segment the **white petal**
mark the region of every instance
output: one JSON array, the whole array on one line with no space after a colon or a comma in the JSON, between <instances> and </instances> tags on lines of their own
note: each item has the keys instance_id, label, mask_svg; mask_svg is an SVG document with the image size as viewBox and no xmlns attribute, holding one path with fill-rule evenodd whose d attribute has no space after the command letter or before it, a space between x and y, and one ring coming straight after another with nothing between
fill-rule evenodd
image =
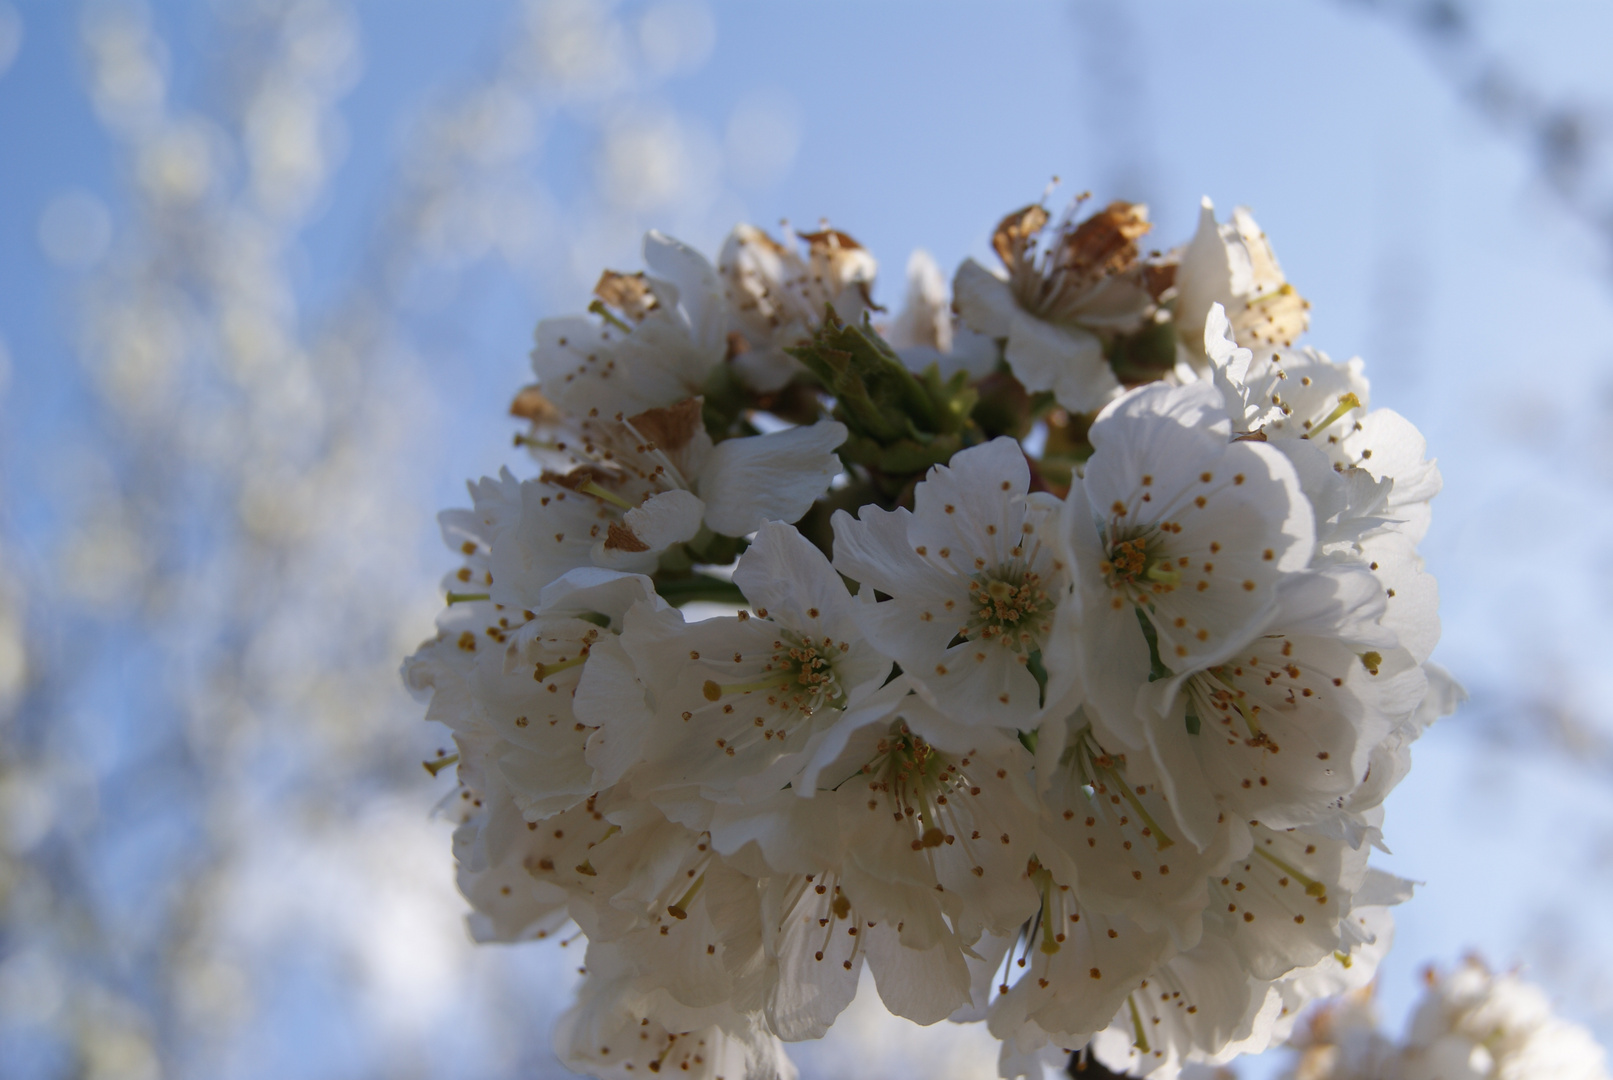
<instances>
[{"instance_id":1,"label":"white petal","mask_svg":"<svg viewBox=\"0 0 1613 1080\"><path fill-rule=\"evenodd\" d=\"M965 326L974 331L996 338L1008 337L1010 321L1018 306L1007 283L970 257L961 264L955 276L953 287L954 303Z\"/></svg>"},{"instance_id":2,"label":"white petal","mask_svg":"<svg viewBox=\"0 0 1613 1080\"><path fill-rule=\"evenodd\" d=\"M1175 387L1162 382L1150 383L1132 390L1105 407L1093 425L1097 439L1104 438L1112 420L1155 417L1172 419L1184 427L1200 429L1224 439L1231 436L1231 424L1224 412L1222 401L1210 384L1201 381Z\"/></svg>"},{"instance_id":3,"label":"white petal","mask_svg":"<svg viewBox=\"0 0 1613 1080\"><path fill-rule=\"evenodd\" d=\"M653 581L641 574L628 574L600 567L581 567L568 572L545 587L540 594L541 612L547 615L580 615L591 613L606 615L612 620L613 628L619 629L621 619L630 607L642 601L660 609L667 606L655 591Z\"/></svg>"},{"instance_id":4,"label":"white petal","mask_svg":"<svg viewBox=\"0 0 1613 1080\"><path fill-rule=\"evenodd\" d=\"M846 440L847 428L834 420L820 422L765 435L729 439L716 446L697 484L706 504L705 523L717 533L740 537L756 530L767 520L794 522L801 517L841 470L840 460L832 451Z\"/></svg>"},{"instance_id":5,"label":"white petal","mask_svg":"<svg viewBox=\"0 0 1613 1080\"><path fill-rule=\"evenodd\" d=\"M894 926L883 923L872 928L864 928L868 961L883 1003L891 1012L922 1025L934 1024L969 1002L970 976L960 948L948 940L929 949L910 948L901 942Z\"/></svg>"},{"instance_id":6,"label":"white petal","mask_svg":"<svg viewBox=\"0 0 1613 1080\"><path fill-rule=\"evenodd\" d=\"M952 320L945 281L932 256L922 248L912 253L907 266L908 291L902 308L885 332L886 341L899 351L915 346L925 346L943 355L951 350Z\"/></svg>"},{"instance_id":7,"label":"white petal","mask_svg":"<svg viewBox=\"0 0 1613 1080\"><path fill-rule=\"evenodd\" d=\"M933 566L914 551L907 538L913 513L903 507L890 512L869 504L860 507L855 517L843 510L837 510L831 520L835 538L833 563L836 570L860 584L871 601L873 588L893 596L915 594L932 588Z\"/></svg>"},{"instance_id":8,"label":"white petal","mask_svg":"<svg viewBox=\"0 0 1613 1080\"><path fill-rule=\"evenodd\" d=\"M1054 325L1016 307L1011 315L1005 357L1016 376L1027 389L1034 391L1052 390L1058 403L1074 412L1089 412L1100 408L1122 391L1103 353L1102 344L1094 334L1078 327Z\"/></svg>"},{"instance_id":9,"label":"white petal","mask_svg":"<svg viewBox=\"0 0 1613 1080\"><path fill-rule=\"evenodd\" d=\"M914 491L914 519L907 533L910 543L936 553L947 550L944 565L969 576L981 569L994 570L1016 558L1012 550L1028 540L1022 529L1028 510L1022 498L1029 491L1030 473L1023 449L1014 438L1000 437L986 444L959 451L947 465L936 465ZM976 559L984 560L984 566L976 566Z\"/></svg>"},{"instance_id":10,"label":"white petal","mask_svg":"<svg viewBox=\"0 0 1613 1080\"><path fill-rule=\"evenodd\" d=\"M615 784L638 761L653 718L634 665L616 636L606 636L592 647L576 691L573 708L579 720L596 728L586 744L586 759L595 771L598 785L604 787Z\"/></svg>"},{"instance_id":11,"label":"white petal","mask_svg":"<svg viewBox=\"0 0 1613 1080\"><path fill-rule=\"evenodd\" d=\"M1387 605L1381 623L1396 633L1400 645L1410 651L1418 662L1426 661L1439 640L1441 629L1438 607L1438 586L1434 577L1423 570L1422 562L1406 535L1387 531L1367 538L1361 543L1362 555L1383 587Z\"/></svg>"},{"instance_id":12,"label":"white petal","mask_svg":"<svg viewBox=\"0 0 1613 1080\"><path fill-rule=\"evenodd\" d=\"M643 252L646 266L652 274L671 283L677 290L679 306L683 309L690 331L690 337L697 348L710 352L721 352L726 348L727 314L721 283L708 260L694 249L655 230L651 230L645 235Z\"/></svg>"},{"instance_id":13,"label":"white petal","mask_svg":"<svg viewBox=\"0 0 1613 1080\"><path fill-rule=\"evenodd\" d=\"M792 628L803 629L812 624L835 628L830 633L854 632L853 601L844 583L823 554L793 527L776 521L763 524L737 566L732 577L752 606L766 609Z\"/></svg>"},{"instance_id":14,"label":"white petal","mask_svg":"<svg viewBox=\"0 0 1613 1080\"><path fill-rule=\"evenodd\" d=\"M1196 353L1203 345L1208 314L1213 304L1229 305L1233 300L1231 259L1215 217L1214 206L1207 197L1202 200L1197 230L1182 254L1176 277L1178 296L1176 315L1178 331L1184 343Z\"/></svg>"},{"instance_id":15,"label":"white petal","mask_svg":"<svg viewBox=\"0 0 1613 1080\"><path fill-rule=\"evenodd\" d=\"M594 544L593 557L595 562L608 567L637 568L671 545L693 538L698 533L705 506L698 497L681 488L654 495L642 504L624 513L621 524L630 534L625 537L610 535Z\"/></svg>"}]
</instances>

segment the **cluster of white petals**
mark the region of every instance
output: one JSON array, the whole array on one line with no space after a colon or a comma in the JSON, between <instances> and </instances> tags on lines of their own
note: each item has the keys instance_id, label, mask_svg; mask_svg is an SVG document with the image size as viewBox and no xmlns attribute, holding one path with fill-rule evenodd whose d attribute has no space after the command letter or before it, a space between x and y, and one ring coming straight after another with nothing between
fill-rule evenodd
<instances>
[{"instance_id":1,"label":"cluster of white petals","mask_svg":"<svg viewBox=\"0 0 1613 1080\"><path fill-rule=\"evenodd\" d=\"M454 855L479 941L586 936L586 979L553 1044L567 1066L603 1078L672 1071L733 1080L794 1075L783 1044L822 1036L852 999L865 966L890 1011L919 1023L983 1021L1002 1044L1002 1076L1034 1075L1081 1052L1117 1071L1166 1078L1285 1040L1306 1004L1369 982L1410 885L1368 866L1383 834L1382 800L1409 768L1409 744L1462 693L1428 658L1439 636L1436 588L1417 553L1441 479L1412 423L1370 403L1362 367L1296 344L1307 312L1247 211L1221 225L1209 207L1189 244L1145 255L1146 209L1118 202L1080 220L1079 206L1057 219L1038 205L1007 215L993 237L1001 269L965 261L950 289L927 254L911 260L906 308L881 324L872 255L839 230L776 238L738 227L716 261L651 232L642 273L605 273L589 315L543 320L532 357L538 381L515 400L531 465L471 484L471 506L441 515L444 538L459 557L436 636L405 662L404 677L457 744L427 768L456 767ZM728 613L695 620L686 603L716 600Z\"/></svg>"},{"instance_id":2,"label":"cluster of white petals","mask_svg":"<svg viewBox=\"0 0 1613 1080\"><path fill-rule=\"evenodd\" d=\"M1512 973L1494 974L1476 957L1468 957L1449 975L1427 970L1425 996L1413 1014L1407 1036L1398 1043L1378 1032L1369 990L1355 991L1318 1010L1290 1040L1299 1056L1284 1080L1609 1080L1605 1053L1585 1028L1558 1017L1541 989Z\"/></svg>"}]
</instances>

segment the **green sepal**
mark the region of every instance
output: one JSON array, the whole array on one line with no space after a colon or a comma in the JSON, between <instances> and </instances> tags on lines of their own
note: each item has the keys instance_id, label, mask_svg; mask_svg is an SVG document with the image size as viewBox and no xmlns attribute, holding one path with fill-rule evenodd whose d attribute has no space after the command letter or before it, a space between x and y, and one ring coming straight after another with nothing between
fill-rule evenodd
<instances>
[{"instance_id":1,"label":"green sepal","mask_svg":"<svg viewBox=\"0 0 1613 1080\"><path fill-rule=\"evenodd\" d=\"M715 443L736 434L733 430L750 404L750 395L731 363L719 363L713 367L702 388L703 405L702 419L708 433Z\"/></svg>"},{"instance_id":2,"label":"green sepal","mask_svg":"<svg viewBox=\"0 0 1613 1080\"><path fill-rule=\"evenodd\" d=\"M1151 670L1147 680L1150 682L1169 677L1172 673L1162 662L1159 654L1157 633L1153 625L1140 607L1133 607L1149 649Z\"/></svg>"},{"instance_id":3,"label":"green sepal","mask_svg":"<svg viewBox=\"0 0 1613 1080\"><path fill-rule=\"evenodd\" d=\"M1173 322L1151 322L1134 332L1114 338L1105 349L1105 354L1118 380L1128 388L1159 380L1174 369L1177 357L1176 346L1176 328Z\"/></svg>"},{"instance_id":4,"label":"green sepal","mask_svg":"<svg viewBox=\"0 0 1613 1080\"><path fill-rule=\"evenodd\" d=\"M1046 705L1046 693L1049 676L1044 664L1043 655L1040 648L1031 652L1026 658L1026 668L1036 681L1039 688L1039 707Z\"/></svg>"},{"instance_id":5,"label":"green sepal","mask_svg":"<svg viewBox=\"0 0 1613 1080\"><path fill-rule=\"evenodd\" d=\"M848 439L837 451L844 463L868 470L884 504L895 504L910 493L911 482L935 465L945 463L960 450L984 440L971 416L979 401L965 371L943 380L936 365L916 377L866 319L861 326L845 323L827 306L824 320L813 340L787 351L801 362L835 402L833 416L848 427Z\"/></svg>"}]
</instances>

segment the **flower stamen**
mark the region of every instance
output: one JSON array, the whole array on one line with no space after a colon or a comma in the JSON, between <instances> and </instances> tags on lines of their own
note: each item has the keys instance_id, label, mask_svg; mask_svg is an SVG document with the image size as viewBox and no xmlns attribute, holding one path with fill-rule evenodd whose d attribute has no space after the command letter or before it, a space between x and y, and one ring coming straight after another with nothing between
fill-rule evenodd
<instances>
[{"instance_id":1,"label":"flower stamen","mask_svg":"<svg viewBox=\"0 0 1613 1080\"><path fill-rule=\"evenodd\" d=\"M1339 402L1333 411L1317 424L1305 433L1301 438L1309 439L1321 432L1352 410L1362 406L1358 396L1351 391L1340 396Z\"/></svg>"}]
</instances>

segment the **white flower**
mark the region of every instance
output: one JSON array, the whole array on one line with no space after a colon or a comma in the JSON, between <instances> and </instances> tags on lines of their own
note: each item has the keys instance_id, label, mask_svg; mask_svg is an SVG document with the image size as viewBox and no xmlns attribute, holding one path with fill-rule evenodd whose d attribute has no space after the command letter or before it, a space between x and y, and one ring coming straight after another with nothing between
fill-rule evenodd
<instances>
[{"instance_id":1,"label":"white flower","mask_svg":"<svg viewBox=\"0 0 1613 1080\"><path fill-rule=\"evenodd\" d=\"M1207 874L1222 872L1231 860L1232 829L1224 819L1203 853L1173 839L1171 814L1153 777L1102 751L1078 716L1070 719L1073 733L1057 759L1046 794L1032 875L1042 903L1024 938L1020 960L1007 967L990 1014L990 1026L1017 1060L1051 1041L1062 1047L1079 1047L1105 1027L1142 978L1180 950L1198 944L1207 896ZM1039 768L1046 762L1040 743L1052 737L1052 723L1042 725L1038 749Z\"/></svg>"},{"instance_id":2,"label":"white flower","mask_svg":"<svg viewBox=\"0 0 1613 1080\"><path fill-rule=\"evenodd\" d=\"M1290 1048L1300 1051L1302 1055L1293 1068L1283 1074L1283 1080L1376 1080L1398 1077L1399 1048L1377 1030L1378 1020L1369 989L1344 994L1316 1011L1304 1027L1289 1043Z\"/></svg>"},{"instance_id":3,"label":"white flower","mask_svg":"<svg viewBox=\"0 0 1613 1080\"><path fill-rule=\"evenodd\" d=\"M1177 839L1173 812L1145 756L1130 761L1103 751L1079 714L1068 721L1074 731L1052 772L1043 798L1042 835L1036 855L1057 885L1077 887L1082 904L1093 911L1124 916L1148 931L1166 930L1176 948L1191 948L1200 940L1202 913L1208 902L1208 878L1222 876L1234 858L1248 854L1248 836L1223 814L1203 826L1209 841L1202 851ZM1040 738L1049 738L1051 723L1042 726Z\"/></svg>"},{"instance_id":4,"label":"white flower","mask_svg":"<svg viewBox=\"0 0 1613 1080\"><path fill-rule=\"evenodd\" d=\"M1093 1055L1107 1067L1131 1076L1148 1076L1163 1080L1176 1077L1186 1062L1213 1060L1220 1049L1250 1037L1259 1026L1268 1027L1278 1007L1275 1002L1265 1008L1265 987L1249 980L1223 941L1208 937L1195 948L1171 958L1150 973L1128 994L1119 1013L1092 1041Z\"/></svg>"},{"instance_id":5,"label":"white flower","mask_svg":"<svg viewBox=\"0 0 1613 1080\"><path fill-rule=\"evenodd\" d=\"M1328 998L1337 1000L1346 1007L1362 993L1368 993L1394 937L1394 922L1389 906L1410 898L1411 884L1370 869L1366 886L1356 896L1357 903L1344 923L1349 947L1330 954L1308 968L1299 968L1273 983L1269 991L1282 1005L1262 1040L1246 1040L1239 1048L1242 1053L1259 1053L1280 1042L1289 1041L1300 1018L1316 1003ZM1325 1014L1325 1009L1311 1012L1313 1018Z\"/></svg>"},{"instance_id":6,"label":"white flower","mask_svg":"<svg viewBox=\"0 0 1613 1080\"><path fill-rule=\"evenodd\" d=\"M1426 688L1422 672L1414 663L1386 663L1384 653L1395 656L1396 635L1380 623L1387 604L1374 576L1359 566L1340 566L1291 578L1279 590L1279 608L1265 632L1228 660L1191 674L1179 683L1182 699L1155 736L1180 744L1169 760L1196 759L1207 786L1243 820L1256 819L1277 828L1316 824L1333 813L1367 776L1372 751L1417 709Z\"/></svg>"},{"instance_id":7,"label":"white flower","mask_svg":"<svg viewBox=\"0 0 1613 1080\"><path fill-rule=\"evenodd\" d=\"M828 420L762 435L728 439L714 446L701 423L701 401L697 398L623 419L583 421L574 428L543 430L540 448L550 465L536 479L518 482L506 473L472 489L477 514L487 525L492 598L507 606L530 609L542 587L572 568L594 564L631 572L652 572L662 551L697 535L702 526L722 535L744 536L768 520L797 520L841 469L833 450L846 439L845 426Z\"/></svg>"},{"instance_id":8,"label":"white flower","mask_svg":"<svg viewBox=\"0 0 1613 1080\"><path fill-rule=\"evenodd\" d=\"M1266 437L1315 438L1368 400L1368 388L1359 358L1340 365L1312 348L1253 350L1239 343L1222 303L1212 304L1205 318L1202 343L1211 367L1210 377L1225 398L1237 433L1264 431ZM1350 426L1346 423L1332 429L1332 445Z\"/></svg>"},{"instance_id":9,"label":"white flower","mask_svg":"<svg viewBox=\"0 0 1613 1080\"><path fill-rule=\"evenodd\" d=\"M478 706L474 692L477 664L490 658L500 666L507 632L496 623L510 614L485 601L455 604L438 616L438 636L424 643L404 662L401 673L406 686L417 699L429 702L425 718L451 727L457 752L426 765L433 773L453 763L464 805L451 811L459 821L474 815L486 801L489 806L509 797L499 759L510 747Z\"/></svg>"},{"instance_id":10,"label":"white flower","mask_svg":"<svg viewBox=\"0 0 1613 1080\"><path fill-rule=\"evenodd\" d=\"M777 875L764 879L765 961L768 969L764 1010L770 1029L788 1042L822 1037L855 995L872 932L879 930L852 919L852 906L832 877L816 874Z\"/></svg>"},{"instance_id":11,"label":"white flower","mask_svg":"<svg viewBox=\"0 0 1613 1080\"><path fill-rule=\"evenodd\" d=\"M573 417L612 418L669 406L703 392L711 372L726 356L728 314L717 275L705 258L683 244L651 230L644 240L644 257L653 277L606 274L596 292L632 322L610 314L603 304L595 304L602 322L579 315L547 319L538 323L531 360L544 395Z\"/></svg>"},{"instance_id":12,"label":"white flower","mask_svg":"<svg viewBox=\"0 0 1613 1080\"><path fill-rule=\"evenodd\" d=\"M1106 915L1084 906L1071 886L1053 883L1045 868L1036 874L1044 898L1033 934L1021 944L1023 968L1015 961L1006 969L1018 977L1012 985L1004 983L990 1013L988 1027L1016 1056L1032 1053L1051 1043L1070 1050L1078 1049L1106 1027L1140 981L1173 951L1168 932L1143 930L1123 914Z\"/></svg>"},{"instance_id":13,"label":"white flower","mask_svg":"<svg viewBox=\"0 0 1613 1080\"><path fill-rule=\"evenodd\" d=\"M1237 345L1220 304L1211 307L1205 327L1204 345L1211 364L1211 378L1222 393L1237 433L1252 433L1289 455L1305 480L1306 493L1316 504L1320 543L1353 541L1365 530L1383 526L1404 534L1415 544L1426 533L1430 502L1443 483L1435 463L1426 458L1426 442L1413 425L1391 409L1368 410L1369 388L1358 359L1340 365L1314 349L1252 351ZM1338 476L1330 477L1307 456L1327 463Z\"/></svg>"},{"instance_id":14,"label":"white flower","mask_svg":"<svg viewBox=\"0 0 1613 1080\"><path fill-rule=\"evenodd\" d=\"M1414 712L1396 724L1371 752L1366 777L1345 802L1347 810L1358 811L1377 806L1410 770L1410 747L1426 728L1436 720L1454 712L1458 705L1467 699L1466 691L1443 669L1432 663L1421 664L1425 684L1424 696Z\"/></svg>"},{"instance_id":15,"label":"white flower","mask_svg":"<svg viewBox=\"0 0 1613 1080\"><path fill-rule=\"evenodd\" d=\"M590 944L587 955L587 975L574 1006L560 1018L553 1037L554 1051L566 1067L605 1080L631 1080L662 1073L704 1080L794 1080L797 1074L778 1039L761 1027L759 1017L720 1007L696 1011L670 1006L663 995L643 990L635 976L635 968L619 947Z\"/></svg>"},{"instance_id":16,"label":"white flower","mask_svg":"<svg viewBox=\"0 0 1613 1080\"><path fill-rule=\"evenodd\" d=\"M775 522L763 526L735 569L734 580L758 611L686 624L674 619L636 618L622 641L641 683L653 692L653 708L643 704L646 734L633 787L650 798L694 787L705 798L721 801L762 798L800 779L801 770L847 709L856 707L884 682L891 664L868 644L857 625L852 598L823 555L791 527Z\"/></svg>"},{"instance_id":17,"label":"white flower","mask_svg":"<svg viewBox=\"0 0 1613 1080\"><path fill-rule=\"evenodd\" d=\"M1176 294L1175 317L1180 343L1192 366L1202 367L1206 321L1214 304L1224 307L1238 345L1254 348L1291 345L1308 327L1309 305L1288 283L1266 237L1247 210L1237 207L1229 224L1217 225L1213 204L1204 197L1197 232L1182 253L1175 277Z\"/></svg>"},{"instance_id":18,"label":"white flower","mask_svg":"<svg viewBox=\"0 0 1613 1080\"><path fill-rule=\"evenodd\" d=\"M950 721L916 696L904 700L893 723L867 727L854 735L840 762L863 762L833 793L820 792L817 798L837 805L846 829L846 874L849 894L863 910L881 910L892 923L914 918L912 889L916 885L968 943L984 932L1012 933L1035 908L1034 894L1025 881L1025 867L1035 839L1036 815L1028 783L1031 757L1013 736ZM903 941L922 942L926 930L903 930Z\"/></svg>"},{"instance_id":19,"label":"white flower","mask_svg":"<svg viewBox=\"0 0 1613 1080\"><path fill-rule=\"evenodd\" d=\"M955 454L948 466L935 466L915 490L913 512L864 507L858 519L840 510L834 515L836 569L861 583L860 598L871 599L875 589L892 598L858 608L867 638L902 668L949 717L968 723L1023 727L1040 706L1040 689L1029 665L1051 632L1054 609L1065 582L1065 568L1052 534L1058 502L1050 495L1029 493L1030 473L1018 443L1001 438Z\"/></svg>"},{"instance_id":20,"label":"white flower","mask_svg":"<svg viewBox=\"0 0 1613 1080\"><path fill-rule=\"evenodd\" d=\"M1372 979L1392 937L1392 922L1384 906L1361 907L1352 912L1346 944L1314 965L1273 981L1248 976L1226 943L1210 937L1197 948L1167 960L1132 993L1109 1027L1092 1041L1094 1055L1109 1068L1131 1075L1171 1080L1179 1076L1212 1076L1207 1067L1224 1064L1241 1054L1257 1054L1287 1037L1302 1009L1321 998L1365 987ZM1387 1080L1379 1074L1363 1074L1358 1080Z\"/></svg>"},{"instance_id":21,"label":"white flower","mask_svg":"<svg viewBox=\"0 0 1613 1080\"><path fill-rule=\"evenodd\" d=\"M1428 992L1413 1018L1400 1069L1405 1080L1434 1080L1442 1076L1504 1080L1528 1080L1550 1077L1554 1080L1607 1080L1606 1055L1584 1028L1556 1017L1542 990L1512 974L1492 974L1477 958L1470 958L1448 976L1430 972Z\"/></svg>"},{"instance_id":22,"label":"white flower","mask_svg":"<svg viewBox=\"0 0 1613 1080\"><path fill-rule=\"evenodd\" d=\"M728 238L719 256L718 268L742 347L733 362L749 386L766 393L782 388L802 367L784 350L810 339L831 305L842 321L855 326L873 306L870 293L878 265L870 253L844 232L827 228L799 236L787 227L782 244L752 225L738 225ZM798 241L808 245L805 259L798 251Z\"/></svg>"},{"instance_id":23,"label":"white flower","mask_svg":"<svg viewBox=\"0 0 1613 1080\"><path fill-rule=\"evenodd\" d=\"M1353 994L1316 1014L1292 1044L1303 1053L1288 1080L1607 1080L1606 1054L1586 1029L1557 1017L1541 990L1512 973L1495 975L1476 957L1468 957L1455 971L1443 975L1431 968L1426 973L1427 990L1412 1019L1406 1039L1400 1045L1378 1033L1369 996Z\"/></svg>"},{"instance_id":24,"label":"white flower","mask_svg":"<svg viewBox=\"0 0 1613 1080\"><path fill-rule=\"evenodd\" d=\"M946 282L930 254L921 249L913 252L908 264L908 292L901 311L882 334L910 371L920 375L933 364L941 378L946 381L962 370L972 380L979 380L995 371L998 361L998 347L993 339L961 325L953 312Z\"/></svg>"},{"instance_id":25,"label":"white flower","mask_svg":"<svg viewBox=\"0 0 1613 1080\"><path fill-rule=\"evenodd\" d=\"M786 878L765 893L772 896L769 937L780 975L809 980L807 990L779 989L775 1012L787 1004L791 1030L817 1029L848 1001L858 966L867 961L887 1008L918 1023L938 1022L971 1000L968 948L984 934L1012 935L1038 904L1025 872L1037 825L1028 783L1030 756L1014 738L949 721L911 694L886 706L886 717L851 731L841 752L798 792L783 792L761 805L720 808L711 827L713 846L726 856L757 859L756 873Z\"/></svg>"},{"instance_id":26,"label":"white flower","mask_svg":"<svg viewBox=\"0 0 1613 1080\"><path fill-rule=\"evenodd\" d=\"M486 803L455 830L454 842L458 887L474 909L468 920L472 937L478 941L515 941L548 938L570 922L569 905L571 894L565 881L545 873L540 866L580 862L589 839L597 839L606 826L596 826L586 808L558 816L542 824L526 821L511 801L502 798ZM567 844L563 835L570 831L571 839Z\"/></svg>"},{"instance_id":27,"label":"white flower","mask_svg":"<svg viewBox=\"0 0 1613 1080\"><path fill-rule=\"evenodd\" d=\"M625 932L604 937L597 928L589 933L593 942L608 940L622 951L639 973L638 987L664 991L669 999L688 1009L727 1007L751 1011L759 984L754 972L761 935L758 881L717 859L706 859L683 870L669 893L658 895L645 920ZM639 897L618 895L609 902L616 907ZM639 857L653 857L653 852L641 851Z\"/></svg>"},{"instance_id":28,"label":"white flower","mask_svg":"<svg viewBox=\"0 0 1613 1080\"><path fill-rule=\"evenodd\" d=\"M1089 433L1096 450L1065 502L1064 525L1078 601L1061 610L1056 647L1045 654L1050 673L1070 654L1080 655L1088 707L1104 745L1117 750L1146 748L1154 754L1180 825L1191 842L1202 844L1215 809L1180 758L1186 748L1172 735L1157 737L1165 710L1184 677L1227 661L1267 627L1278 609L1280 584L1308 563L1314 541L1312 515L1293 468L1282 454L1260 443L1227 441L1227 421L1218 418L1219 398L1206 383L1175 388L1155 386L1137 390L1105 410Z\"/></svg>"},{"instance_id":29,"label":"white flower","mask_svg":"<svg viewBox=\"0 0 1613 1080\"><path fill-rule=\"evenodd\" d=\"M603 640L621 632L626 611L636 603L660 610L668 609L648 578L585 567L567 574L544 589L534 618L506 632L509 639L502 656L487 650L478 661L472 687L476 709L507 746L499 753L498 768L515 804L531 819L540 819L569 808L605 786L587 756L599 725L584 722L572 707L592 653Z\"/></svg>"},{"instance_id":30,"label":"white flower","mask_svg":"<svg viewBox=\"0 0 1613 1080\"><path fill-rule=\"evenodd\" d=\"M1258 979L1277 979L1298 968L1309 967L1347 943L1341 921L1348 917L1354 893L1367 881L1367 849L1306 830L1276 830L1257 823L1250 827L1253 842L1248 856L1235 862L1225 875L1210 882L1210 903L1206 911L1206 933L1228 941L1244 970Z\"/></svg>"},{"instance_id":31,"label":"white flower","mask_svg":"<svg viewBox=\"0 0 1613 1080\"><path fill-rule=\"evenodd\" d=\"M1120 393L1120 386L1104 355L1102 334L1135 330L1154 300L1140 278L1135 240L1149 230L1145 206L1116 202L1077 225L1071 215L1049 228L1050 216L1041 206L1031 206L1006 216L993 234L993 245L1006 270L1006 279L968 258L959 268L954 284L955 302L963 324L976 332L1006 342L1005 359L1028 391L1052 391L1057 402L1075 413L1095 410Z\"/></svg>"}]
</instances>

